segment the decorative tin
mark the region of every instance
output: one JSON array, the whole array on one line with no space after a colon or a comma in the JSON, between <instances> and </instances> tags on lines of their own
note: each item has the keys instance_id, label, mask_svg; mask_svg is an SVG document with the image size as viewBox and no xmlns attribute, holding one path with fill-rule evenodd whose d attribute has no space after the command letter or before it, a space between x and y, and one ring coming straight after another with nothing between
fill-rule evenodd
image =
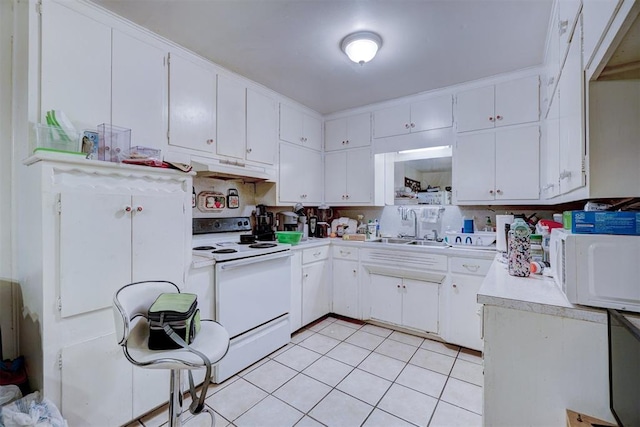
<instances>
[{"instance_id":1,"label":"decorative tin","mask_svg":"<svg viewBox=\"0 0 640 427\"><path fill-rule=\"evenodd\" d=\"M234 209L239 207L239 197L238 190L236 189L229 189L227 193L227 207L231 209Z\"/></svg>"}]
</instances>

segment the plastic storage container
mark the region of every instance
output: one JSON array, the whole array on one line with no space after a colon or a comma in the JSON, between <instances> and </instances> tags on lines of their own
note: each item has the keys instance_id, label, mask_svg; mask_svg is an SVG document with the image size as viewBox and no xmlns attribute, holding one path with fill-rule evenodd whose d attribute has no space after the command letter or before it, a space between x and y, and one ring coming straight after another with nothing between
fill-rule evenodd
<instances>
[{"instance_id":1,"label":"plastic storage container","mask_svg":"<svg viewBox=\"0 0 640 427\"><path fill-rule=\"evenodd\" d=\"M131 129L116 126L107 124L102 124L98 126L99 140L98 159L114 162L121 162L121 153L131 150Z\"/></svg>"},{"instance_id":2,"label":"plastic storage container","mask_svg":"<svg viewBox=\"0 0 640 427\"><path fill-rule=\"evenodd\" d=\"M36 140L34 151L48 151L68 153L79 154L83 154L80 145L80 137L79 133L70 131L69 130L65 131L61 128L42 124L35 124L35 132Z\"/></svg>"},{"instance_id":3,"label":"plastic storage container","mask_svg":"<svg viewBox=\"0 0 640 427\"><path fill-rule=\"evenodd\" d=\"M120 162L131 164L139 164L151 166L162 166L162 161L161 150L142 146L135 146L128 150L124 150L119 153Z\"/></svg>"},{"instance_id":4,"label":"plastic storage container","mask_svg":"<svg viewBox=\"0 0 640 427\"><path fill-rule=\"evenodd\" d=\"M276 231L276 236L279 243L284 243L293 245L297 245L300 241L302 237L303 233L298 231Z\"/></svg>"}]
</instances>

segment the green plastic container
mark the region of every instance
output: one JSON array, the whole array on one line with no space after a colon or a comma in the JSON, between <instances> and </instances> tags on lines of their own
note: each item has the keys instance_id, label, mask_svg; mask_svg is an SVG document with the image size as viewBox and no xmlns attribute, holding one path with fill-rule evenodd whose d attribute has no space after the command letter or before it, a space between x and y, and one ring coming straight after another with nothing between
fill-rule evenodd
<instances>
[{"instance_id":1,"label":"green plastic container","mask_svg":"<svg viewBox=\"0 0 640 427\"><path fill-rule=\"evenodd\" d=\"M276 231L276 236L279 243L291 244L292 245L297 245L300 241L302 237L303 233L298 231Z\"/></svg>"}]
</instances>

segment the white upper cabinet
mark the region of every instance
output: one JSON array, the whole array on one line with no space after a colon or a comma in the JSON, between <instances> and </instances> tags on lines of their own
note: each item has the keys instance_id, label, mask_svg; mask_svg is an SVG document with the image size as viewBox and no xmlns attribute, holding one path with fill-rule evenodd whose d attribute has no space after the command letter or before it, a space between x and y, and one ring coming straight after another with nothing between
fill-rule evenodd
<instances>
[{"instance_id":1,"label":"white upper cabinet","mask_svg":"<svg viewBox=\"0 0 640 427\"><path fill-rule=\"evenodd\" d=\"M280 143L280 153L279 158L278 203L295 203L299 202L313 204L318 204L322 202L323 190L323 166L321 153L294 145L284 143Z\"/></svg>"},{"instance_id":2,"label":"white upper cabinet","mask_svg":"<svg viewBox=\"0 0 640 427\"><path fill-rule=\"evenodd\" d=\"M274 164L276 160L278 132L278 117L277 102L272 98L267 95L247 87L246 135L246 160L268 164Z\"/></svg>"},{"instance_id":3,"label":"white upper cabinet","mask_svg":"<svg viewBox=\"0 0 640 427\"><path fill-rule=\"evenodd\" d=\"M280 140L286 141L307 147L319 151L322 149L322 123L319 118L312 116L301 110L295 108L286 104L280 103Z\"/></svg>"},{"instance_id":4,"label":"white upper cabinet","mask_svg":"<svg viewBox=\"0 0 640 427\"><path fill-rule=\"evenodd\" d=\"M371 141L371 113L366 113L353 116L325 121L325 151L331 151L349 148L356 148L370 145Z\"/></svg>"},{"instance_id":5,"label":"white upper cabinet","mask_svg":"<svg viewBox=\"0 0 640 427\"><path fill-rule=\"evenodd\" d=\"M447 127L451 127L453 119L452 108L452 95L443 95L388 108L374 112L374 138L382 138Z\"/></svg>"},{"instance_id":6,"label":"white upper cabinet","mask_svg":"<svg viewBox=\"0 0 640 427\"><path fill-rule=\"evenodd\" d=\"M131 145L151 147L162 149L166 143L167 135L166 110L167 106L166 51L158 47L149 44L137 38L114 29L113 34L112 61L112 124L118 126L132 129Z\"/></svg>"},{"instance_id":7,"label":"white upper cabinet","mask_svg":"<svg viewBox=\"0 0 640 427\"><path fill-rule=\"evenodd\" d=\"M373 185L374 181L373 172L373 162L370 148L360 148L360 149L327 153L325 156L325 202L332 204L338 204L347 205L357 203L371 203L373 200Z\"/></svg>"},{"instance_id":8,"label":"white upper cabinet","mask_svg":"<svg viewBox=\"0 0 640 427\"><path fill-rule=\"evenodd\" d=\"M558 85L559 117L559 148L559 163L560 193L565 194L585 185L586 178L583 166L585 155L584 115L584 97L581 46L581 27L579 23L571 40L568 55L561 73Z\"/></svg>"},{"instance_id":9,"label":"white upper cabinet","mask_svg":"<svg viewBox=\"0 0 640 427\"><path fill-rule=\"evenodd\" d=\"M541 192L541 198L548 199L552 198L560 194L560 182L559 173L560 163L559 159L560 149L559 104L558 97L554 97L548 111L547 117L544 124L546 137L541 147L541 163L542 167Z\"/></svg>"},{"instance_id":10,"label":"white upper cabinet","mask_svg":"<svg viewBox=\"0 0 640 427\"><path fill-rule=\"evenodd\" d=\"M62 110L78 129L87 128L95 128L102 123L109 123L111 118L111 28L60 3L54 2L42 2L42 13L41 66L41 121L45 124L45 115L48 110Z\"/></svg>"},{"instance_id":11,"label":"white upper cabinet","mask_svg":"<svg viewBox=\"0 0 640 427\"><path fill-rule=\"evenodd\" d=\"M216 153L221 156L230 157L240 160L244 160L272 165L275 160L277 141L277 112L275 100L264 94L246 87L246 83L239 79L218 74L217 97L217 134Z\"/></svg>"},{"instance_id":12,"label":"white upper cabinet","mask_svg":"<svg viewBox=\"0 0 640 427\"><path fill-rule=\"evenodd\" d=\"M539 79L537 75L500 83L495 85L464 91L457 94L457 112L456 119L458 132L486 129L523 123L533 122L539 120Z\"/></svg>"},{"instance_id":13,"label":"white upper cabinet","mask_svg":"<svg viewBox=\"0 0 640 427\"><path fill-rule=\"evenodd\" d=\"M503 129L495 131L458 135L453 154L453 177L454 199L457 202L514 201L539 199L539 126L531 126Z\"/></svg>"},{"instance_id":14,"label":"white upper cabinet","mask_svg":"<svg viewBox=\"0 0 640 427\"><path fill-rule=\"evenodd\" d=\"M563 64L567 54L574 29L576 26L578 16L582 6L582 0L558 0L557 4L558 22L560 57L560 67Z\"/></svg>"},{"instance_id":15,"label":"white upper cabinet","mask_svg":"<svg viewBox=\"0 0 640 427\"><path fill-rule=\"evenodd\" d=\"M582 0L583 46L583 61L585 68L589 67L592 58L605 32L613 19L615 11L618 9L623 0Z\"/></svg>"},{"instance_id":16,"label":"white upper cabinet","mask_svg":"<svg viewBox=\"0 0 640 427\"><path fill-rule=\"evenodd\" d=\"M244 159L246 151L245 145L246 137L246 124L245 114L246 108L246 87L244 83L237 79L220 74L217 78L217 103L216 107L217 117L217 129L216 154L224 156L233 157L239 159Z\"/></svg>"},{"instance_id":17,"label":"white upper cabinet","mask_svg":"<svg viewBox=\"0 0 640 427\"><path fill-rule=\"evenodd\" d=\"M215 150L216 126L216 73L213 67L182 55L172 52L169 58L169 145L196 150L213 154Z\"/></svg>"}]
</instances>

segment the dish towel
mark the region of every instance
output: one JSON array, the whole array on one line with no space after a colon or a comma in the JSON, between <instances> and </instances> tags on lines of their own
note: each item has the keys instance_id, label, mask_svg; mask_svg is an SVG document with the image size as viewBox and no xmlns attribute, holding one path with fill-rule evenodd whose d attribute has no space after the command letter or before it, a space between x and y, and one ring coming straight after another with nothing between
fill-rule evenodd
<instances>
[{"instance_id":1,"label":"dish towel","mask_svg":"<svg viewBox=\"0 0 640 427\"><path fill-rule=\"evenodd\" d=\"M441 217L444 211L444 207L438 206L433 206L429 207L422 207L422 221L428 223L436 223Z\"/></svg>"}]
</instances>

